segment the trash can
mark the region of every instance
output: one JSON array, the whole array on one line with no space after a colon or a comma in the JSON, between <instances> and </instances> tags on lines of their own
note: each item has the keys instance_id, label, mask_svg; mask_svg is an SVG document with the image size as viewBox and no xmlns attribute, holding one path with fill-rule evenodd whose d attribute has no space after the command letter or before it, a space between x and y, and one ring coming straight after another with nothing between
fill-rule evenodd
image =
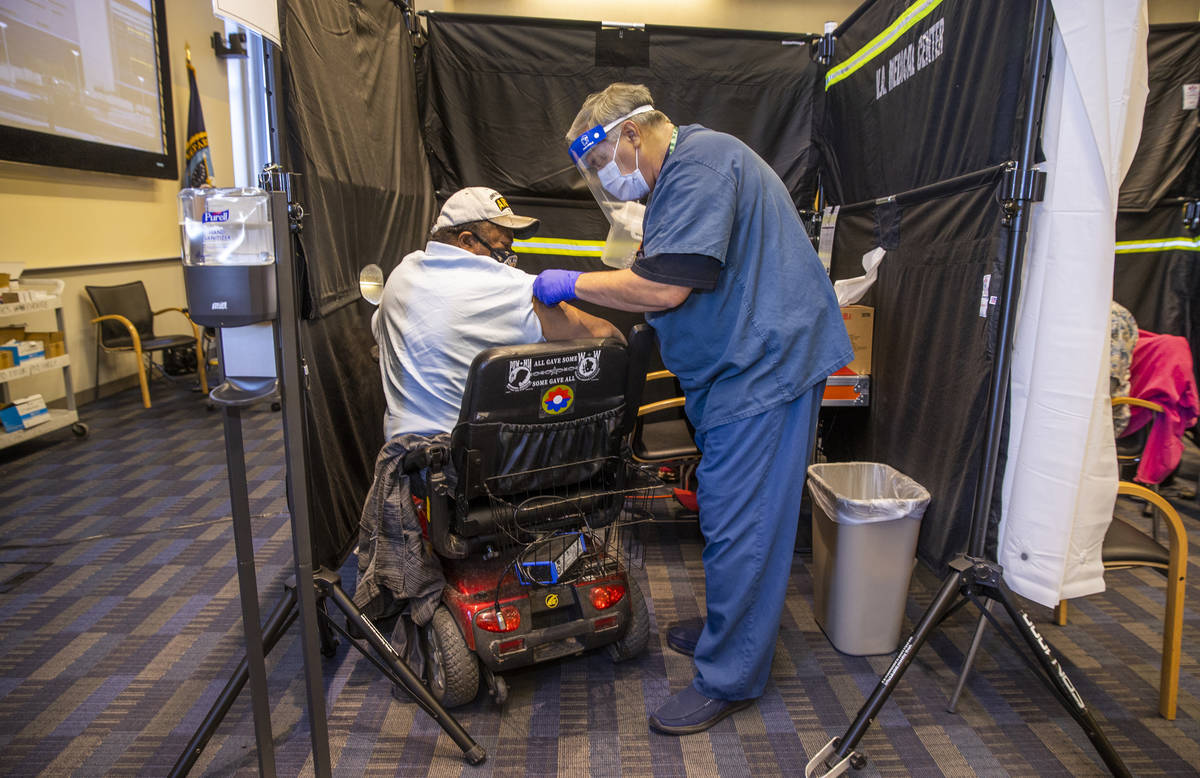
<instances>
[{"instance_id":1,"label":"trash can","mask_svg":"<svg viewBox=\"0 0 1200 778\"><path fill-rule=\"evenodd\" d=\"M887 465L878 463L853 462L810 465L807 472L813 503L813 582L815 619L837 650L852 655L889 654L897 649L922 516L930 500L930 493L914 480Z\"/></svg>"}]
</instances>

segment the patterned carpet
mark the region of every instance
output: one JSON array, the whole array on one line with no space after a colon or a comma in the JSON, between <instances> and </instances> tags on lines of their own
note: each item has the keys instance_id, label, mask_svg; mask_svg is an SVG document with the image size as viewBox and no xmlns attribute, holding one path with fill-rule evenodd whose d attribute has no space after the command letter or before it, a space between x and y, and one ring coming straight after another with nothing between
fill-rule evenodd
<instances>
[{"instance_id":1,"label":"patterned carpet","mask_svg":"<svg viewBox=\"0 0 1200 778\"><path fill-rule=\"evenodd\" d=\"M166 775L241 656L241 628L220 419L197 396L158 388L153 410L143 411L133 391L82 408L92 434L81 441L61 432L0 455L0 775ZM332 756L336 775L527 775L612 776L799 775L810 755L845 729L891 659L849 657L835 651L813 620L809 557L797 555L770 686L758 704L702 734L678 738L649 733L645 714L692 678L690 660L665 648L665 624L700 614L704 591L699 538L690 522L674 523L662 512L641 530L646 565L636 573L648 597L653 621L651 647L639 660L615 666L602 651L509 674L509 701L499 709L484 695L454 713L490 756L473 769L432 720L413 705L396 701L379 672L344 643L323 665ZM1084 735L1004 641L990 632L956 715L944 710L977 616L969 607L955 614L920 653L859 748L870 758L861 775L1097 775L1105 772ZM1031 614L1066 662L1067 670L1135 775L1196 775L1200 757L1200 511L1194 501L1179 501L1191 536L1192 582L1188 588L1178 720L1167 722L1156 715L1163 592L1162 576L1140 570L1109 573L1109 591L1074 602L1068 627L1051 626L1049 609L1031 605ZM269 610L281 593L290 560L290 534L283 492L281 417L264 406L246 412L247 456L262 608ZM280 775L312 774L297 625L267 659L277 764ZM249 692L245 691L202 755L193 775L253 775L257 770ZM940 581L919 567L906 613L919 618ZM1193 448L1184 466L1193 483L1198 460ZM342 576L351 589L354 569L348 564Z\"/></svg>"}]
</instances>

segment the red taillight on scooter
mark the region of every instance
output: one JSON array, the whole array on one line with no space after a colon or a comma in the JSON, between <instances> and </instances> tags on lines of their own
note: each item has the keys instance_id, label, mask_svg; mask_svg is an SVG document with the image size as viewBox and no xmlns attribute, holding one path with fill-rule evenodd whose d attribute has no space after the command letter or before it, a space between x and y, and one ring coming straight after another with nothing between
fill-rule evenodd
<instances>
[{"instance_id":1,"label":"red taillight on scooter","mask_svg":"<svg viewBox=\"0 0 1200 778\"><path fill-rule=\"evenodd\" d=\"M519 610L515 606L509 605L500 606L499 612L492 607L478 612L475 617L475 624L480 628L486 631L500 633L514 631L520 627L521 619Z\"/></svg>"},{"instance_id":2,"label":"red taillight on scooter","mask_svg":"<svg viewBox=\"0 0 1200 778\"><path fill-rule=\"evenodd\" d=\"M621 584L611 583L609 584L604 584L593 587L590 592L590 600L593 607L598 610L603 610L611 607L620 601L626 593L626 587Z\"/></svg>"}]
</instances>

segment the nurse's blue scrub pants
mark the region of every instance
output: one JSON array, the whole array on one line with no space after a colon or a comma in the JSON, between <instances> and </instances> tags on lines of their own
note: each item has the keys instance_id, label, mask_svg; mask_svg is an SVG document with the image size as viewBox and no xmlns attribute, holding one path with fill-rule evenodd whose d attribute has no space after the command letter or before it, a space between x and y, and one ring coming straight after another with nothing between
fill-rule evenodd
<instances>
[{"instance_id":1,"label":"nurse's blue scrub pants","mask_svg":"<svg viewBox=\"0 0 1200 778\"><path fill-rule=\"evenodd\" d=\"M702 555L706 583L707 619L695 649L696 688L707 697L732 701L760 697L767 683L793 559L796 532L807 465L814 439L824 381L794 400L754 416L697 433L697 444L703 455L697 470L700 527L707 542Z\"/></svg>"}]
</instances>

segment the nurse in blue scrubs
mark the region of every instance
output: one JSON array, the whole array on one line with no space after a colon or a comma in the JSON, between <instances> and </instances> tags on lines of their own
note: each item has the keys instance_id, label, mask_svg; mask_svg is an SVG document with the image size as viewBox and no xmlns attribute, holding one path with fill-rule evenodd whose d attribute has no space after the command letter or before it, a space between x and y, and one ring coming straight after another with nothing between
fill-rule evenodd
<instances>
[{"instance_id":1,"label":"nurse in blue scrubs","mask_svg":"<svg viewBox=\"0 0 1200 778\"><path fill-rule=\"evenodd\" d=\"M646 86L617 83L586 99L569 133L570 153L602 208L614 223L630 201L645 200L642 246L630 268L586 273L554 269L539 274L533 292L546 305L579 299L621 310L643 312L657 333L664 364L679 378L702 457L697 473L708 613L703 628L673 627L667 633L670 648L694 656L696 674L691 684L665 701L649 718L653 729L678 736L702 731L761 696L767 683L791 566L803 486L825 378L854 357L830 282L810 242L786 187L770 167L740 140L698 125L676 126L654 106Z\"/></svg>"}]
</instances>

